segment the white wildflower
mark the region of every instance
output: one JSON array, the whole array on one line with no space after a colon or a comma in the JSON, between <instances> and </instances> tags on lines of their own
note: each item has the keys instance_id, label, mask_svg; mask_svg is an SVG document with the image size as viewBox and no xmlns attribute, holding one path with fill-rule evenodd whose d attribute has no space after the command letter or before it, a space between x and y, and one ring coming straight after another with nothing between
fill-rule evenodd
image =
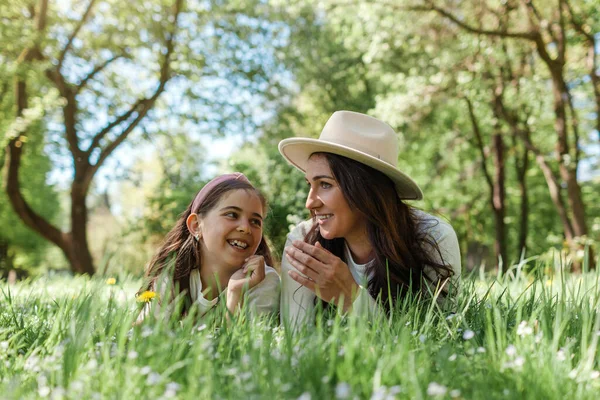
<instances>
[{"instance_id":1,"label":"white wildflower","mask_svg":"<svg viewBox=\"0 0 600 400\"><path fill-rule=\"evenodd\" d=\"M41 369L39 365L40 360L38 356L34 354L29 357L26 361L24 365L24 369L28 371L37 372L41 371Z\"/></svg>"},{"instance_id":2,"label":"white wildflower","mask_svg":"<svg viewBox=\"0 0 600 400\"><path fill-rule=\"evenodd\" d=\"M558 350L556 357L558 361L562 361L566 360L566 356L564 351L562 348Z\"/></svg>"},{"instance_id":3,"label":"white wildflower","mask_svg":"<svg viewBox=\"0 0 600 400\"><path fill-rule=\"evenodd\" d=\"M197 331L202 331L207 328L207 325L205 324L201 324L201 325L197 327Z\"/></svg>"},{"instance_id":4,"label":"white wildflower","mask_svg":"<svg viewBox=\"0 0 600 400\"><path fill-rule=\"evenodd\" d=\"M392 396L394 396L402 392L402 390L401 386L397 385L396 385L389 388L388 393Z\"/></svg>"},{"instance_id":5,"label":"white wildflower","mask_svg":"<svg viewBox=\"0 0 600 400\"><path fill-rule=\"evenodd\" d=\"M518 325L517 330L517 335L521 336L522 337L530 335L534 332L532 327L528 325L527 321L523 321Z\"/></svg>"},{"instance_id":6,"label":"white wildflower","mask_svg":"<svg viewBox=\"0 0 600 400\"><path fill-rule=\"evenodd\" d=\"M142 329L142 333L141 334L143 338L145 338L151 335L152 335L153 332L151 328L147 326L146 326Z\"/></svg>"},{"instance_id":7,"label":"white wildflower","mask_svg":"<svg viewBox=\"0 0 600 400\"><path fill-rule=\"evenodd\" d=\"M457 354L453 354L447 359L452 362L456 360L457 358Z\"/></svg>"},{"instance_id":8,"label":"white wildflower","mask_svg":"<svg viewBox=\"0 0 600 400\"><path fill-rule=\"evenodd\" d=\"M505 351L508 356L515 356L517 353L516 347L514 345L510 344L511 345L508 345Z\"/></svg>"},{"instance_id":9,"label":"white wildflower","mask_svg":"<svg viewBox=\"0 0 600 400\"><path fill-rule=\"evenodd\" d=\"M142 375L146 375L150 373L152 371L150 366L145 366L140 369L140 374Z\"/></svg>"},{"instance_id":10,"label":"white wildflower","mask_svg":"<svg viewBox=\"0 0 600 400\"><path fill-rule=\"evenodd\" d=\"M56 386L52 391L51 395L51 399L56 400L62 399L66 397L66 392L64 388L59 386Z\"/></svg>"},{"instance_id":11,"label":"white wildflower","mask_svg":"<svg viewBox=\"0 0 600 400\"><path fill-rule=\"evenodd\" d=\"M85 387L84 383L78 380L73 380L69 385L69 391L71 392L73 391L78 392L83 391Z\"/></svg>"},{"instance_id":12,"label":"white wildflower","mask_svg":"<svg viewBox=\"0 0 600 400\"><path fill-rule=\"evenodd\" d=\"M382 386L378 388L371 394L370 400L387 400L388 396L387 389L385 386Z\"/></svg>"},{"instance_id":13,"label":"white wildflower","mask_svg":"<svg viewBox=\"0 0 600 400\"><path fill-rule=\"evenodd\" d=\"M246 372L239 375L241 380L246 381L244 380L248 380L252 377L252 373L250 372Z\"/></svg>"},{"instance_id":14,"label":"white wildflower","mask_svg":"<svg viewBox=\"0 0 600 400\"><path fill-rule=\"evenodd\" d=\"M509 396L510 394L510 390L506 389L505 390L504 388L503 393L505 396Z\"/></svg>"},{"instance_id":15,"label":"white wildflower","mask_svg":"<svg viewBox=\"0 0 600 400\"><path fill-rule=\"evenodd\" d=\"M341 382L336 385L335 391L335 395L337 399L345 399L350 398L351 394L351 387L348 383L344 382Z\"/></svg>"},{"instance_id":16,"label":"white wildflower","mask_svg":"<svg viewBox=\"0 0 600 400\"><path fill-rule=\"evenodd\" d=\"M138 353L137 352L132 350L133 351L129 351L127 355L127 358L131 360L136 359L138 357Z\"/></svg>"},{"instance_id":17,"label":"white wildflower","mask_svg":"<svg viewBox=\"0 0 600 400\"><path fill-rule=\"evenodd\" d=\"M598 379L600 376L600 371L594 370L592 371L591 371L590 375L590 379Z\"/></svg>"},{"instance_id":18,"label":"white wildflower","mask_svg":"<svg viewBox=\"0 0 600 400\"><path fill-rule=\"evenodd\" d=\"M443 396L445 395L447 391L447 387L442 385L435 382L431 382L428 386L427 390L427 394L430 396Z\"/></svg>"},{"instance_id":19,"label":"white wildflower","mask_svg":"<svg viewBox=\"0 0 600 400\"><path fill-rule=\"evenodd\" d=\"M90 359L86 365L86 368L90 370L94 370L97 369L98 365L97 359L93 358L91 359Z\"/></svg>"},{"instance_id":20,"label":"white wildflower","mask_svg":"<svg viewBox=\"0 0 600 400\"><path fill-rule=\"evenodd\" d=\"M486 349L483 347L478 347L477 350L478 353L486 353Z\"/></svg>"},{"instance_id":21,"label":"white wildflower","mask_svg":"<svg viewBox=\"0 0 600 400\"><path fill-rule=\"evenodd\" d=\"M471 339L475 336L475 332L469 329L470 330L466 330L463 334L463 339L465 340L469 340Z\"/></svg>"},{"instance_id":22,"label":"white wildflower","mask_svg":"<svg viewBox=\"0 0 600 400\"><path fill-rule=\"evenodd\" d=\"M0 343L0 349L5 350L7 350L9 346L8 341L3 341L1 342Z\"/></svg>"},{"instance_id":23,"label":"white wildflower","mask_svg":"<svg viewBox=\"0 0 600 400\"><path fill-rule=\"evenodd\" d=\"M50 393L51 391L49 387L47 386L43 386L38 389L38 393L40 397L47 397Z\"/></svg>"},{"instance_id":24,"label":"white wildflower","mask_svg":"<svg viewBox=\"0 0 600 400\"><path fill-rule=\"evenodd\" d=\"M520 357L516 357L513 363L515 367L519 368L523 366L525 362L525 359L523 357L519 356Z\"/></svg>"},{"instance_id":25,"label":"white wildflower","mask_svg":"<svg viewBox=\"0 0 600 400\"><path fill-rule=\"evenodd\" d=\"M329 383L330 379L331 379L330 376L326 375L324 376L323 376L321 380L323 384L325 384Z\"/></svg>"},{"instance_id":26,"label":"white wildflower","mask_svg":"<svg viewBox=\"0 0 600 400\"><path fill-rule=\"evenodd\" d=\"M427 335L423 335L423 334L419 336L419 340L421 343L425 343L427 337L425 336Z\"/></svg>"},{"instance_id":27,"label":"white wildflower","mask_svg":"<svg viewBox=\"0 0 600 400\"><path fill-rule=\"evenodd\" d=\"M311 400L312 398L311 394L308 392L304 392L296 399L299 400Z\"/></svg>"},{"instance_id":28,"label":"white wildflower","mask_svg":"<svg viewBox=\"0 0 600 400\"><path fill-rule=\"evenodd\" d=\"M419 331L415 330L411 332L412 337L413 336L416 336L418 332Z\"/></svg>"},{"instance_id":29,"label":"white wildflower","mask_svg":"<svg viewBox=\"0 0 600 400\"><path fill-rule=\"evenodd\" d=\"M177 392L180 388L179 384L175 382L170 382L166 385L166 389L165 392L163 396L166 398L175 398L177 394Z\"/></svg>"},{"instance_id":30,"label":"white wildflower","mask_svg":"<svg viewBox=\"0 0 600 400\"><path fill-rule=\"evenodd\" d=\"M455 390L450 391L450 393L449 393L451 398L456 398L460 397L461 391L457 389L453 389Z\"/></svg>"},{"instance_id":31,"label":"white wildflower","mask_svg":"<svg viewBox=\"0 0 600 400\"><path fill-rule=\"evenodd\" d=\"M161 375L155 372L151 372L148 376L146 382L146 384L150 385L154 385L160 382L161 378Z\"/></svg>"}]
</instances>

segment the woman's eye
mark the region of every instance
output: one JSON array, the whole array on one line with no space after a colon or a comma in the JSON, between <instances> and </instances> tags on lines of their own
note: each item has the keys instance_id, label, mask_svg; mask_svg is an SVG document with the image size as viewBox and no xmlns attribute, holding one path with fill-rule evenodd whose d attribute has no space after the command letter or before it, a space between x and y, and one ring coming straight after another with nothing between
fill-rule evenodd
<instances>
[{"instance_id":1,"label":"woman's eye","mask_svg":"<svg viewBox=\"0 0 600 400\"><path fill-rule=\"evenodd\" d=\"M320 182L320 186L325 189L332 187L333 186L329 183L325 182Z\"/></svg>"},{"instance_id":2,"label":"woman's eye","mask_svg":"<svg viewBox=\"0 0 600 400\"><path fill-rule=\"evenodd\" d=\"M233 212L229 212L225 214L225 216L233 218L237 218L237 213Z\"/></svg>"},{"instance_id":3,"label":"woman's eye","mask_svg":"<svg viewBox=\"0 0 600 400\"><path fill-rule=\"evenodd\" d=\"M262 227L262 221L258 219L253 219L251 222L256 226L260 227L261 225Z\"/></svg>"}]
</instances>

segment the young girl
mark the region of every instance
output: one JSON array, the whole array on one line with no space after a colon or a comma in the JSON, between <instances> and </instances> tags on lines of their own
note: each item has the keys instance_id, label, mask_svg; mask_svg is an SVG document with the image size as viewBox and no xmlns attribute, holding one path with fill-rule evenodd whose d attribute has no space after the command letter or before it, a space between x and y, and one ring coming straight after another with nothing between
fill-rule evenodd
<instances>
[{"instance_id":1,"label":"young girl","mask_svg":"<svg viewBox=\"0 0 600 400\"><path fill-rule=\"evenodd\" d=\"M241 172L218 176L203 187L166 237L160 249L150 262L146 272L146 284L141 290L150 290L158 295L158 299L154 299L146 304L138 320L142 320L152 309L157 313L180 293L184 296L182 314L186 314L195 308L200 317L209 312L219 300L226 301L226 308L234 315L245 300L249 309L256 314L278 312L280 276L268 265L272 265L271 253L263 235L263 220L266 213L266 200Z\"/></svg>"}]
</instances>

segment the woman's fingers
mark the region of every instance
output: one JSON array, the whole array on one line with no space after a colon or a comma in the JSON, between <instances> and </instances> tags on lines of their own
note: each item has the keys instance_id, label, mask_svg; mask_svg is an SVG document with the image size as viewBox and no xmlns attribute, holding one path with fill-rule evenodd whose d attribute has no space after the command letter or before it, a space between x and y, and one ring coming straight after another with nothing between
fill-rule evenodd
<instances>
[{"instance_id":1,"label":"woman's fingers","mask_svg":"<svg viewBox=\"0 0 600 400\"><path fill-rule=\"evenodd\" d=\"M316 283L306 278L294 271L288 271L289 276L297 282L306 287L312 291L315 292L316 288Z\"/></svg>"},{"instance_id":2,"label":"woman's fingers","mask_svg":"<svg viewBox=\"0 0 600 400\"><path fill-rule=\"evenodd\" d=\"M323 263L311 255L295 247L287 247L285 250L286 254L290 257L301 263L307 267L312 269L317 273L325 267Z\"/></svg>"},{"instance_id":3,"label":"woman's fingers","mask_svg":"<svg viewBox=\"0 0 600 400\"><path fill-rule=\"evenodd\" d=\"M325 249L317 241L317 246L312 245L308 243L298 240L293 241L293 246L297 249L304 253L309 255L321 263L326 264L330 262L333 255Z\"/></svg>"},{"instance_id":4,"label":"woman's fingers","mask_svg":"<svg viewBox=\"0 0 600 400\"><path fill-rule=\"evenodd\" d=\"M286 254L286 256L291 265L297 270L306 276L311 280L316 282L319 276L318 272L313 269L308 267L304 264L291 256L292 255Z\"/></svg>"}]
</instances>

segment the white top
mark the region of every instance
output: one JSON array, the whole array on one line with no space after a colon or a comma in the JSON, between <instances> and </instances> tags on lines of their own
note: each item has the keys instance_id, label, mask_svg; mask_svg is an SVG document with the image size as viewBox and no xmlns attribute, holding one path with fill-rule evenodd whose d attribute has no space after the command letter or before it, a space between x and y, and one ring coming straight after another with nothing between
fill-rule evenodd
<instances>
[{"instance_id":1,"label":"white top","mask_svg":"<svg viewBox=\"0 0 600 400\"><path fill-rule=\"evenodd\" d=\"M265 266L265 278L255 286L249 289L246 294L244 302L253 315L259 315L272 313L276 313L279 308L280 292L280 279L275 269L269 266ZM190 273L190 296L193 302L192 307L198 307L198 316L202 317L218 303L220 295L211 300L206 299L202 292L202 284L200 276L199 269L193 269ZM169 278L162 278L157 288L153 288L159 295L161 299L168 298L167 292L173 287ZM145 305L138 319L139 321L149 314L151 307L156 316L160 311L160 306L159 302L153 300ZM222 299L226 301L226 289Z\"/></svg>"},{"instance_id":2,"label":"white top","mask_svg":"<svg viewBox=\"0 0 600 400\"><path fill-rule=\"evenodd\" d=\"M295 269L284 255L281 265L282 282L281 311L280 317L283 324L286 319L295 327L314 321L315 293L297 282L289 276L288 271L295 270L299 275L305 276ZM441 219L416 209L414 212L419 220L419 229L426 233L437 243L445 264L451 266L454 273L452 281L456 287L460 279L461 267L460 251L457 236L451 225ZM366 274L366 269L369 264L359 264L354 261L348 246L345 246L345 260L356 283L360 285L360 290L352 306L350 313L354 315L365 316L371 316L379 311L376 300L372 298L367 289L368 278ZM285 247L292 246L293 240L303 240L306 235L313 225L313 220L308 220L297 225L288 235ZM424 271L433 282L438 281L434 268L426 267ZM433 258L438 261L440 257L436 250L431 249Z\"/></svg>"}]
</instances>

